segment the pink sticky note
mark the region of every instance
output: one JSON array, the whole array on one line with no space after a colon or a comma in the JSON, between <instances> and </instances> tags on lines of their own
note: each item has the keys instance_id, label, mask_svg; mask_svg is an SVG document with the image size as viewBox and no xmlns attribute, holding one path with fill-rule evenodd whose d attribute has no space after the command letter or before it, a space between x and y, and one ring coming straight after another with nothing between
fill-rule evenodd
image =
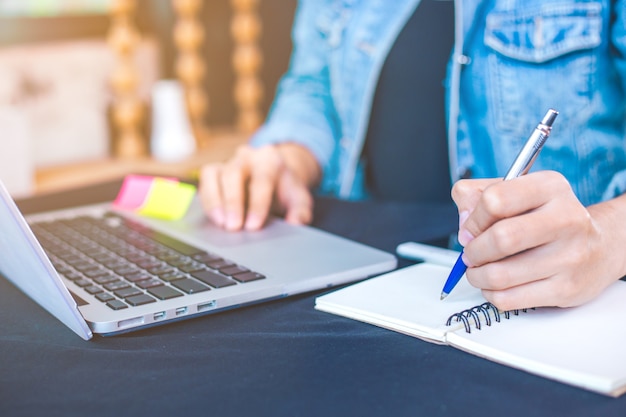
<instances>
[{"instance_id":1,"label":"pink sticky note","mask_svg":"<svg viewBox=\"0 0 626 417\"><path fill-rule=\"evenodd\" d=\"M170 220L176 220L182 217L186 212L195 194L196 189L193 185L179 182L176 178L170 178L136 175L127 175L113 204L117 208L134 211L144 216L160 218Z\"/></svg>"},{"instance_id":2,"label":"pink sticky note","mask_svg":"<svg viewBox=\"0 0 626 417\"><path fill-rule=\"evenodd\" d=\"M149 176L131 175L127 175L124 180L120 190L113 204L118 208L130 210L134 210L142 206L148 195L153 181L153 177Z\"/></svg>"}]
</instances>

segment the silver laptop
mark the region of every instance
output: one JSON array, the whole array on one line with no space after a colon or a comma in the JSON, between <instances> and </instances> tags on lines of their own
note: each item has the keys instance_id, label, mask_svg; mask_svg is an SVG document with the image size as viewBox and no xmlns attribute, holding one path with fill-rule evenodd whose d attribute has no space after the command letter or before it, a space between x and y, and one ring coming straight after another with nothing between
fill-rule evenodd
<instances>
[{"instance_id":1,"label":"silver laptop","mask_svg":"<svg viewBox=\"0 0 626 417\"><path fill-rule=\"evenodd\" d=\"M113 335L155 325L355 281L393 269L397 265L394 255L309 227L292 225L273 218L265 229L257 232L230 233L213 226L204 216L198 201L194 201L185 217L178 221L161 221L114 209L111 204L100 204L22 216L3 184L0 181L0 273L81 337L88 341L94 334Z\"/></svg>"}]
</instances>

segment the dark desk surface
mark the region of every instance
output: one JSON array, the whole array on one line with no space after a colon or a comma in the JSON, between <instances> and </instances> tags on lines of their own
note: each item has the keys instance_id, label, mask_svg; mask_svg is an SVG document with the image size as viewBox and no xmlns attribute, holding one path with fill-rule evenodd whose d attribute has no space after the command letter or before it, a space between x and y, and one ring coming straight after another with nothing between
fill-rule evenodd
<instances>
[{"instance_id":1,"label":"dark desk surface","mask_svg":"<svg viewBox=\"0 0 626 417\"><path fill-rule=\"evenodd\" d=\"M615 400L502 366L448 347L436 345L379 328L313 310L314 299L319 293L312 293L115 337L96 337L88 343L82 340L7 282L0 279L0 416L105 416L118 415L159 416L164 415L273 416L626 416L626 395ZM428 241L455 231L457 219L453 208L411 204L351 203L319 198L315 226L392 252L398 243L412 239ZM114 197L118 184L106 184L85 190L22 201L19 206L27 212L81 202L103 201Z\"/></svg>"}]
</instances>

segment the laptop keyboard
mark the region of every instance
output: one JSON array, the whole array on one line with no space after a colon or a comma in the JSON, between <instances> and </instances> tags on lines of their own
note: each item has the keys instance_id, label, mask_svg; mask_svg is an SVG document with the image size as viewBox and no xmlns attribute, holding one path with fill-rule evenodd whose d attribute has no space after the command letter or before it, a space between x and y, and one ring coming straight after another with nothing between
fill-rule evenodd
<instances>
[{"instance_id":1,"label":"laptop keyboard","mask_svg":"<svg viewBox=\"0 0 626 417\"><path fill-rule=\"evenodd\" d=\"M264 279L264 275L211 253L192 246L133 221L110 212L99 218L86 216L31 224L32 229L59 274L72 281L113 310L118 310L197 293Z\"/></svg>"}]
</instances>

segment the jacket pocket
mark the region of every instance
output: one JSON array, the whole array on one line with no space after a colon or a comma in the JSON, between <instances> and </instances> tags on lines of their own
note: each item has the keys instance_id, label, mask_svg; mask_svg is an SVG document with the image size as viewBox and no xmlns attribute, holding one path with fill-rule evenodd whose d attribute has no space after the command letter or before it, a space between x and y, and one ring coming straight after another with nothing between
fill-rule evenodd
<instances>
[{"instance_id":1,"label":"jacket pocket","mask_svg":"<svg viewBox=\"0 0 626 417\"><path fill-rule=\"evenodd\" d=\"M528 62L540 63L545 62L566 54L596 47L601 43L602 19L602 7L600 3L574 3L569 2L560 4L548 4L540 6L536 13L493 12L487 16L485 35L485 44L497 52L510 58Z\"/></svg>"},{"instance_id":2,"label":"jacket pocket","mask_svg":"<svg viewBox=\"0 0 626 417\"><path fill-rule=\"evenodd\" d=\"M589 108L593 96L599 48L602 43L604 21L602 5L598 2L587 2L583 3L556 1L537 2L537 6L527 7L520 11L495 9L487 15L483 42L487 48L487 68L488 76L486 89L490 110L496 127L503 138L503 146L517 147L547 109L551 107L560 111L559 124L566 125L567 120ZM550 146L563 146L556 137L551 140Z\"/></svg>"}]
</instances>

